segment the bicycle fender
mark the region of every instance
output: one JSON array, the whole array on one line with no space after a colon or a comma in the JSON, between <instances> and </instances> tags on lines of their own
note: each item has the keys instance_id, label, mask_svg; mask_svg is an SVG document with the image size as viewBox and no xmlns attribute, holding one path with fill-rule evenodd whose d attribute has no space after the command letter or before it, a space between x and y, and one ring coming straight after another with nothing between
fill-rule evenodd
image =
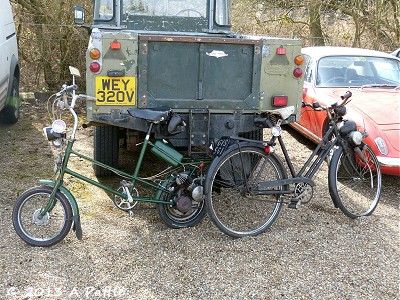
<instances>
[{"instance_id":1,"label":"bicycle fender","mask_svg":"<svg viewBox=\"0 0 400 300\"><path fill-rule=\"evenodd\" d=\"M75 232L77 239L80 240L82 239L82 229L80 219L79 209L76 200L72 194L66 187L62 186L59 188L61 192L69 201L72 207L73 211L73 213L74 223L72 228ZM50 180L39 180L39 183L43 185L48 185L46 186L54 187L55 186L55 182Z\"/></svg>"}]
</instances>

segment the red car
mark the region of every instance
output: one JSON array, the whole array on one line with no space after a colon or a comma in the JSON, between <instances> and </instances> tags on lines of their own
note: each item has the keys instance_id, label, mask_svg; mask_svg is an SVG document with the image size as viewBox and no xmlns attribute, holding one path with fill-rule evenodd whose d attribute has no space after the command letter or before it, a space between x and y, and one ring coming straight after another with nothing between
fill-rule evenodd
<instances>
[{"instance_id":1,"label":"red car","mask_svg":"<svg viewBox=\"0 0 400 300\"><path fill-rule=\"evenodd\" d=\"M348 111L346 118L354 120L360 129L367 131L369 135L364 141L371 147L376 154L381 165L382 173L392 175L400 176L400 113L399 109L400 99L400 59L385 53L371 50L341 47L309 47L302 50L305 61L303 101L309 103L318 102L322 105L329 105L338 102L339 96L350 90L353 94L351 102L347 105ZM300 120L290 125L308 138L318 143L328 128L326 113L312 110L302 107Z\"/></svg>"}]
</instances>

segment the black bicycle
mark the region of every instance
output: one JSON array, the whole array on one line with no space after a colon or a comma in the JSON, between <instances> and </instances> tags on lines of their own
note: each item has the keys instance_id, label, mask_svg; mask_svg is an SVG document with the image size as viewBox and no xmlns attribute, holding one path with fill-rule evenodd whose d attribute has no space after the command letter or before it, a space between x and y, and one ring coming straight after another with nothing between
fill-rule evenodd
<instances>
[{"instance_id":1,"label":"black bicycle","mask_svg":"<svg viewBox=\"0 0 400 300\"><path fill-rule=\"evenodd\" d=\"M312 178L327 158L329 162L328 181L330 195L336 208L340 208L344 214L351 218L371 215L377 206L381 196L381 170L376 156L369 146L362 142L367 133L358 131L354 121L342 119L347 111L345 105L350 101L351 91L341 96L342 102L325 108L317 103L311 105L303 102L303 106L308 106L316 110L325 110L328 116L330 127L300 171L296 173L282 139L280 125L283 120L282 116L269 114L255 118L255 124L260 127L271 128L272 138L268 141L257 141L234 137L222 137L214 147L215 158L209 168L205 183L206 205L210 217L216 226L224 233L233 237L254 236L263 232L272 225L284 203L291 208L297 208L302 204L311 200L315 184ZM274 152L274 147L278 141L291 175L289 178L282 161Z\"/></svg>"}]
</instances>

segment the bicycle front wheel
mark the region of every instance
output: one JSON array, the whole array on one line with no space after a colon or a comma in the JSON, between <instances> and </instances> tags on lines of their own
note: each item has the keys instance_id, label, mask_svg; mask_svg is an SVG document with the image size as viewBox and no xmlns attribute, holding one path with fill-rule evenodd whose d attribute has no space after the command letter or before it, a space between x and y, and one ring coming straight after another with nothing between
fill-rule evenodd
<instances>
[{"instance_id":1,"label":"bicycle front wheel","mask_svg":"<svg viewBox=\"0 0 400 300\"><path fill-rule=\"evenodd\" d=\"M17 200L14 207L12 215L13 225L18 235L27 243L33 246L48 247L60 242L68 233L71 227L73 215L71 205L64 195L59 192L56 193L54 201L49 200L52 192L52 188L47 186L38 186L30 189L24 192ZM43 214L44 210L48 211Z\"/></svg>"},{"instance_id":2,"label":"bicycle front wheel","mask_svg":"<svg viewBox=\"0 0 400 300\"><path fill-rule=\"evenodd\" d=\"M269 182L281 179L286 178L286 173L279 159L273 154L267 155L261 148L249 146L244 146L239 149L237 148L225 153L214 162L210 168L209 175L207 180L210 180L206 193L206 205L208 213L213 222L221 231L230 236L235 237L254 236L260 234L270 227L278 215L282 205L281 196L279 193L262 194L268 190L261 190L258 184L264 182ZM278 186L279 187L270 188L269 193L272 190L281 191L286 187Z\"/></svg>"},{"instance_id":3,"label":"bicycle front wheel","mask_svg":"<svg viewBox=\"0 0 400 300\"><path fill-rule=\"evenodd\" d=\"M348 157L342 147L335 151L329 168L328 181L330 195L336 206L340 208L344 214L353 219L363 216L371 215L377 206L380 199L382 183L382 179L381 170L376 155L367 144L363 153L365 157L365 162L355 153L349 153Z\"/></svg>"}]
</instances>

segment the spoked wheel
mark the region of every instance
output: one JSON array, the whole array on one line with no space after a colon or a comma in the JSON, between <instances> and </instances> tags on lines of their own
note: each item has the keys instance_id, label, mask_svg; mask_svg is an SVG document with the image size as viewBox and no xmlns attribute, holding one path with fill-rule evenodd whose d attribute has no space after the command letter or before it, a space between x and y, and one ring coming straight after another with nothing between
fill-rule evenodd
<instances>
[{"instance_id":1,"label":"spoked wheel","mask_svg":"<svg viewBox=\"0 0 400 300\"><path fill-rule=\"evenodd\" d=\"M174 181L169 186L169 188L174 190L174 192L170 194L165 193L161 196L161 200L166 201L170 201L172 204L159 204L158 207L159 214L164 223L168 226L172 228L182 228L195 226L197 224L202 220L206 212L204 199L200 199L196 200L192 198L191 193L183 188L178 186Z\"/></svg>"},{"instance_id":2,"label":"spoked wheel","mask_svg":"<svg viewBox=\"0 0 400 300\"><path fill-rule=\"evenodd\" d=\"M13 225L18 235L27 243L33 246L48 247L60 242L68 233L71 227L73 215L70 203L63 194L57 191L54 203L50 203L50 196L53 188L45 186L41 186L32 188L24 192L17 200L14 207L12 215ZM42 213L46 207L51 207L47 213Z\"/></svg>"},{"instance_id":3,"label":"spoked wheel","mask_svg":"<svg viewBox=\"0 0 400 300\"><path fill-rule=\"evenodd\" d=\"M344 214L353 219L358 217L371 215L377 206L380 199L381 191L381 183L382 177L379 163L375 154L367 144L363 152L366 162L356 154L350 153L348 158L343 148L338 149L334 154L329 169L328 181L330 194L336 206L340 208ZM353 168L352 164L356 165Z\"/></svg>"},{"instance_id":4,"label":"spoked wheel","mask_svg":"<svg viewBox=\"0 0 400 300\"><path fill-rule=\"evenodd\" d=\"M281 195L272 193L268 195L261 194L267 190L262 190L257 183L269 182L286 178L286 173L278 158L274 154L269 155L265 154L263 150L257 147L245 146L238 149L234 149L224 154L215 160L210 168L209 176L210 184L208 185L206 199L206 206L210 217L214 223L221 231L230 236L235 237L254 236L263 232L270 227L278 215L282 205ZM285 185L268 189L279 191L286 189Z\"/></svg>"}]
</instances>

